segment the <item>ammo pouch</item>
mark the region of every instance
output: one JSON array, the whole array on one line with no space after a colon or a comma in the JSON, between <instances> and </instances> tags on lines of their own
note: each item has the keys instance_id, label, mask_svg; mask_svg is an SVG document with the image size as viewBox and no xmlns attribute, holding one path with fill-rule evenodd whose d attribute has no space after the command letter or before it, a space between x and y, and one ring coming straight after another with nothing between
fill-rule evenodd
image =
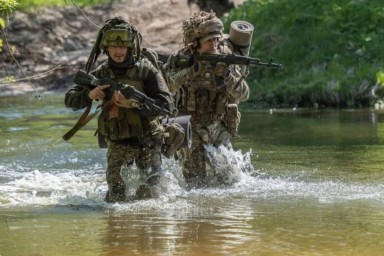
<instances>
[{"instance_id":1,"label":"ammo pouch","mask_svg":"<svg viewBox=\"0 0 384 256\"><path fill-rule=\"evenodd\" d=\"M237 135L238 131L238 128L240 121L241 114L240 113L238 110L238 108L237 104L228 104L226 108L226 112L224 120L227 128L228 133L233 137Z\"/></svg>"}]
</instances>

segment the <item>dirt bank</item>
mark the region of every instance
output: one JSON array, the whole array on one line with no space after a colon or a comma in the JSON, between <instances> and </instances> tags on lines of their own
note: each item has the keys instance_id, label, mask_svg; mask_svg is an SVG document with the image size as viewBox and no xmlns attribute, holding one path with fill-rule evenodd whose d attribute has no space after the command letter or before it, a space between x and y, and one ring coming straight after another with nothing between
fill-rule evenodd
<instances>
[{"instance_id":1,"label":"dirt bank","mask_svg":"<svg viewBox=\"0 0 384 256\"><path fill-rule=\"evenodd\" d=\"M93 45L98 31L97 26L101 26L106 19L120 15L138 27L143 37L143 46L152 48L162 54L169 54L182 46L181 27L183 20L194 12L200 10L196 4L187 5L187 1L177 0L155 0L149 1L131 0L122 2L116 2L106 5L82 8L80 10L72 4L61 8L47 8L32 13L14 12L7 23L6 36L10 45L16 49L14 55L25 73L40 91L65 89L72 84L73 75L79 68L83 68ZM5 48L0 57L2 68L0 72L0 76L3 80L0 86L0 95L16 94L32 90L20 69ZM12 76L16 81L11 83L6 81Z\"/></svg>"}]
</instances>

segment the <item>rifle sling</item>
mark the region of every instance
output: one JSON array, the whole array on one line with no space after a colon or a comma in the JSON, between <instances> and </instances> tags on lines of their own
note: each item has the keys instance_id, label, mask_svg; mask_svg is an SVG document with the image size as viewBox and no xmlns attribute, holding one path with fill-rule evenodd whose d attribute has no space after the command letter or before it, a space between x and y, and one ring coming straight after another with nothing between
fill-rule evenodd
<instances>
[{"instance_id":1,"label":"rifle sling","mask_svg":"<svg viewBox=\"0 0 384 256\"><path fill-rule=\"evenodd\" d=\"M67 141L71 138L83 127L102 109L98 107L97 107L96 111L90 115L89 114L92 104L89 104L72 129L71 129L66 133L62 136L63 140Z\"/></svg>"}]
</instances>

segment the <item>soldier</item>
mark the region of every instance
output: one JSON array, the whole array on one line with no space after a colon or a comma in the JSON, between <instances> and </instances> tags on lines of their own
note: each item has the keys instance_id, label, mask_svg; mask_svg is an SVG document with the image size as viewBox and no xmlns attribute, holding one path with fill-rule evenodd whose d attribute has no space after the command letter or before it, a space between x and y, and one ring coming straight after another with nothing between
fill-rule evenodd
<instances>
[{"instance_id":1,"label":"soldier","mask_svg":"<svg viewBox=\"0 0 384 256\"><path fill-rule=\"evenodd\" d=\"M120 202L125 200L125 193L126 187L121 176L120 171L123 165L131 166L135 164L141 171L144 181L137 189L136 194L138 198L153 197L161 175L161 147L163 139L163 128L160 122L160 117L144 109L139 109L140 104L136 100L128 99L118 90L107 95L106 91L110 85L106 84L91 89L77 84L65 94L65 106L77 110L82 109L91 104L93 100L102 101L102 109L98 119L98 133L105 136L108 144L106 178L108 185L108 191L105 198L105 202ZM95 44L86 65L88 73L102 51L108 56L107 60L90 73L99 78L110 78L126 85L130 85L154 99L162 106L171 111L173 110L172 98L164 79L158 69L146 58L140 55L141 35L135 27L120 17L116 17L106 21L104 25L100 30Z\"/></svg>"},{"instance_id":2,"label":"soldier","mask_svg":"<svg viewBox=\"0 0 384 256\"><path fill-rule=\"evenodd\" d=\"M234 54L235 50L228 38L223 35L223 22L217 18L214 12L199 11L183 23L183 30L185 47L169 57L167 62L164 66L170 90L173 94L180 114L190 114L192 129L192 147L183 152L183 174L189 187L203 187L209 185L215 178L211 179L215 174L215 170L207 155L206 146L210 144L216 147L223 145L231 147L231 137L235 136L240 119L240 113L237 106L239 102L247 100L249 95L249 88L245 80L248 72L236 65L230 65L220 62L216 64L205 61L199 61L186 68L178 65L181 56L189 55L191 56L207 54Z\"/></svg>"}]
</instances>

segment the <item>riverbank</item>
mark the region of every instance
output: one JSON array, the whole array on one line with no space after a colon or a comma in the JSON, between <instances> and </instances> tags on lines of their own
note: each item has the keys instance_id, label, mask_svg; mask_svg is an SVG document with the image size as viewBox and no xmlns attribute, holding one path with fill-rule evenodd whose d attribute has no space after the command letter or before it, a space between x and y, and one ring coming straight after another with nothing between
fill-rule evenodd
<instances>
[{"instance_id":1,"label":"riverbank","mask_svg":"<svg viewBox=\"0 0 384 256\"><path fill-rule=\"evenodd\" d=\"M4 40L3 51L0 55L0 96L16 95L38 90L39 95L47 91L53 91L65 90L72 85L73 77L77 70L84 67L97 35L98 27L102 26L105 20L117 16L121 16L136 26L144 38L141 46L153 49L162 55L168 55L183 47L182 34L182 22L196 11L209 8L221 15L231 7L236 7L242 4L245 0L233 0L220 2L210 1L164 0L141 1L137 0L130 0L128 1L110 1L110 3L77 8L72 1L67 1L68 5L57 7L46 7L35 9L29 12L23 11L16 11L11 14L6 26L5 35L0 35ZM10 45L14 58L10 54L5 41ZM105 59L101 55L99 63Z\"/></svg>"},{"instance_id":2,"label":"riverbank","mask_svg":"<svg viewBox=\"0 0 384 256\"><path fill-rule=\"evenodd\" d=\"M1 82L0 87L0 95L19 94L34 90L22 72L25 73L34 87L40 92L65 89L72 84L73 76L77 70L84 67L97 35L98 27L102 25L106 19L117 16L121 16L134 24L140 31L143 37L142 46L151 48L162 54L168 54L177 50L183 45L181 34L183 20L200 9L196 4L188 5L187 1L180 1L161 0L149 1L131 0L128 4L124 2L117 2L78 9L75 5L70 5L58 8L44 8L31 12L14 11L9 18L5 32L7 40L12 49L14 56L21 68L17 64L10 54L5 46L0 56L0 62L2 66L0 73Z\"/></svg>"}]
</instances>

